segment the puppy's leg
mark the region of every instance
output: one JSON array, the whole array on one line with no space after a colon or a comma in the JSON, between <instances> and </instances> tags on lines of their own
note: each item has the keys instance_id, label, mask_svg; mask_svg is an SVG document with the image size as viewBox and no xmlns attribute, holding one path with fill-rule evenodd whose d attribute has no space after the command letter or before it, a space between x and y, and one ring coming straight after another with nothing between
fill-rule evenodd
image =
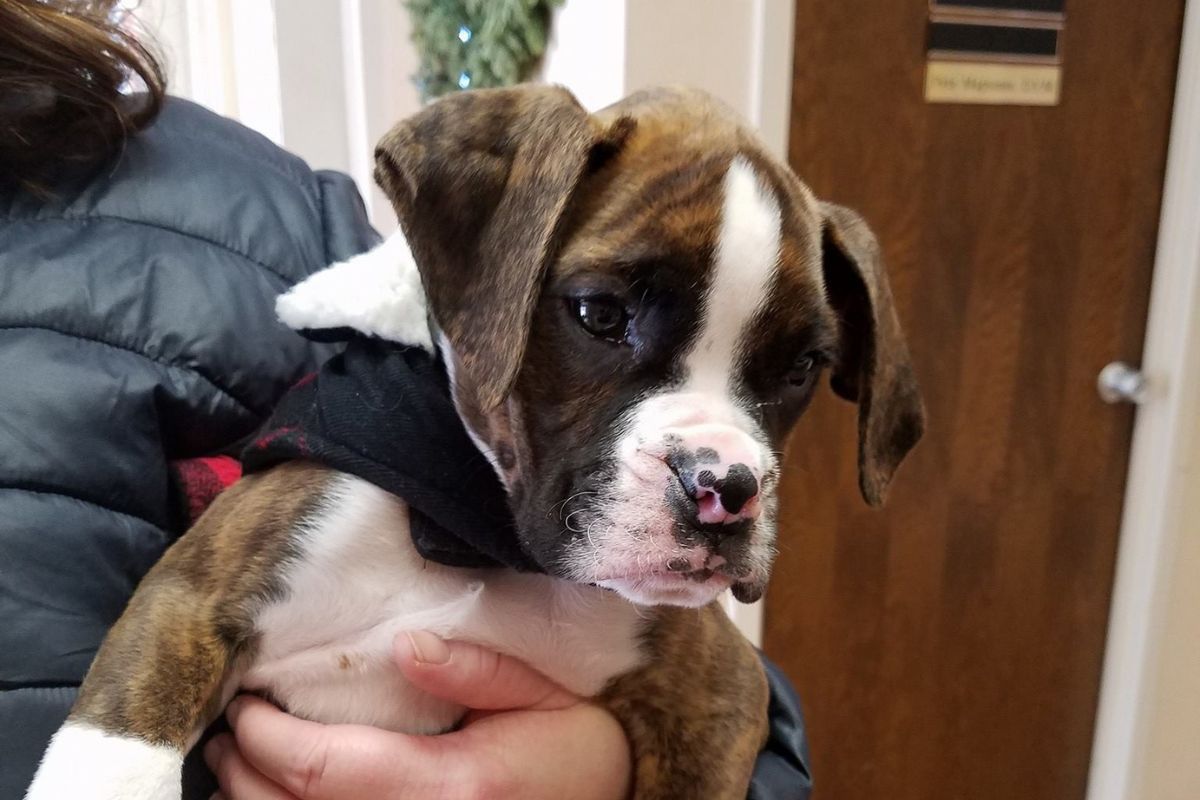
<instances>
[{"instance_id":1,"label":"puppy's leg","mask_svg":"<svg viewBox=\"0 0 1200 800\"><path fill-rule=\"evenodd\" d=\"M222 688L234 682L233 668L242 642L237 625L220 621L226 610L179 573L179 550L173 549L165 561L147 576L146 582L105 640L81 688L80 695L65 724L54 736L27 796L28 800L71 797L119 800L171 800L180 796L182 758L226 700Z\"/></svg>"},{"instance_id":2,"label":"puppy's leg","mask_svg":"<svg viewBox=\"0 0 1200 800\"><path fill-rule=\"evenodd\" d=\"M331 481L329 472L312 466L288 465L240 482L218 498L209 511L164 556L142 582L126 610L105 639L85 679L65 725L55 734L26 796L27 800L178 800L180 793L183 757L236 691L239 675L254 649L254 613L278 589L278 570L291 552L297 526L318 508Z\"/></svg>"},{"instance_id":3,"label":"puppy's leg","mask_svg":"<svg viewBox=\"0 0 1200 800\"><path fill-rule=\"evenodd\" d=\"M689 797L717 800L745 798L756 757L767 738L769 693L765 673L756 653L716 603L699 610L663 608L645 640L651 655L645 667L616 679L599 699L621 721L629 737L635 760L635 800L667 800Z\"/></svg>"}]
</instances>

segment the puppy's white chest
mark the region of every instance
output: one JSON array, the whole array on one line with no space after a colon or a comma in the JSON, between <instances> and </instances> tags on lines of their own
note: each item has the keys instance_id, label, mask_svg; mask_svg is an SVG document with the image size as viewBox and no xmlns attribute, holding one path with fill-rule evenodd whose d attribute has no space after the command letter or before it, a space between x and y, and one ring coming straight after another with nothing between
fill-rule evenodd
<instances>
[{"instance_id":1,"label":"puppy's white chest","mask_svg":"<svg viewBox=\"0 0 1200 800\"><path fill-rule=\"evenodd\" d=\"M256 659L242 680L242 687L267 691L293 713L323 722L355 722L415 733L443 731L457 720L463 709L421 693L404 680L391 659L395 635L408 630L427 630L444 637L479 643L522 660L574 692L586 696L595 694L612 678L636 667L643 658L638 645L643 623L635 606L611 592L539 575L524 575L505 569L458 569L427 562L416 553L409 536L407 508L398 499L369 483L347 476L336 503L302 536L298 561L284 570L285 598L269 605L258 615L259 646Z\"/></svg>"}]
</instances>

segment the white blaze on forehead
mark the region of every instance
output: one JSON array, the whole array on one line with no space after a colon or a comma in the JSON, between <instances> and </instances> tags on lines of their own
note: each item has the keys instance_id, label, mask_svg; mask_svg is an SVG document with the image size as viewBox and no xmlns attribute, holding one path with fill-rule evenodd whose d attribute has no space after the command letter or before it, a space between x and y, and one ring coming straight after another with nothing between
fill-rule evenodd
<instances>
[{"instance_id":1,"label":"white blaze on forehead","mask_svg":"<svg viewBox=\"0 0 1200 800\"><path fill-rule=\"evenodd\" d=\"M778 266L781 234L781 214L777 200L761 182L748 162L739 156L732 161L724 182L724 203L712 277L701 311L701 328L695 343L685 360L686 383L689 389L724 393L728 391L739 359L739 347L746 330L768 298Z\"/></svg>"}]
</instances>

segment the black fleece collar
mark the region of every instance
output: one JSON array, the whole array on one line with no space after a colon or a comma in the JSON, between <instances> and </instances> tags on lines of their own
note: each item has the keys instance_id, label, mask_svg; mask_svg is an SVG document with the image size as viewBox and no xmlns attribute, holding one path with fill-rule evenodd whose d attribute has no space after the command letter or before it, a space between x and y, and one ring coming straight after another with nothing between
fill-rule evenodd
<instances>
[{"instance_id":1,"label":"black fleece collar","mask_svg":"<svg viewBox=\"0 0 1200 800\"><path fill-rule=\"evenodd\" d=\"M520 549L505 491L491 465L472 442L451 402L444 365L424 350L358 336L314 374L301 381L284 396L266 425L242 456L246 473L260 471L286 460L307 459L362 478L403 499L410 507L412 541L423 558L451 566L472 567L505 565L521 571L541 571Z\"/></svg>"}]
</instances>

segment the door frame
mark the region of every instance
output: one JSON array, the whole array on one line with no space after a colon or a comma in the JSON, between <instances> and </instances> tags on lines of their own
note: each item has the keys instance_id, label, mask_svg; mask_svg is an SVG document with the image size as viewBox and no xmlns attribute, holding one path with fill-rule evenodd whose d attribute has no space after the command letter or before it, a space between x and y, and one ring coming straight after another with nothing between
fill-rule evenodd
<instances>
[{"instance_id":1,"label":"door frame","mask_svg":"<svg viewBox=\"0 0 1200 800\"><path fill-rule=\"evenodd\" d=\"M1166 174L1142 366L1148 381L1148 396L1138 410L1133 435L1089 781L1088 800L1132 800L1143 763L1149 732L1149 702L1163 641L1169 585L1167 569L1185 532L1184 499L1198 488L1194 465L1196 442L1190 439L1192 419L1200 410L1200 378L1194 366L1200 363L1200 231L1194 223L1200 216L1200 66L1200 8L1190 0L1186 4Z\"/></svg>"}]
</instances>

